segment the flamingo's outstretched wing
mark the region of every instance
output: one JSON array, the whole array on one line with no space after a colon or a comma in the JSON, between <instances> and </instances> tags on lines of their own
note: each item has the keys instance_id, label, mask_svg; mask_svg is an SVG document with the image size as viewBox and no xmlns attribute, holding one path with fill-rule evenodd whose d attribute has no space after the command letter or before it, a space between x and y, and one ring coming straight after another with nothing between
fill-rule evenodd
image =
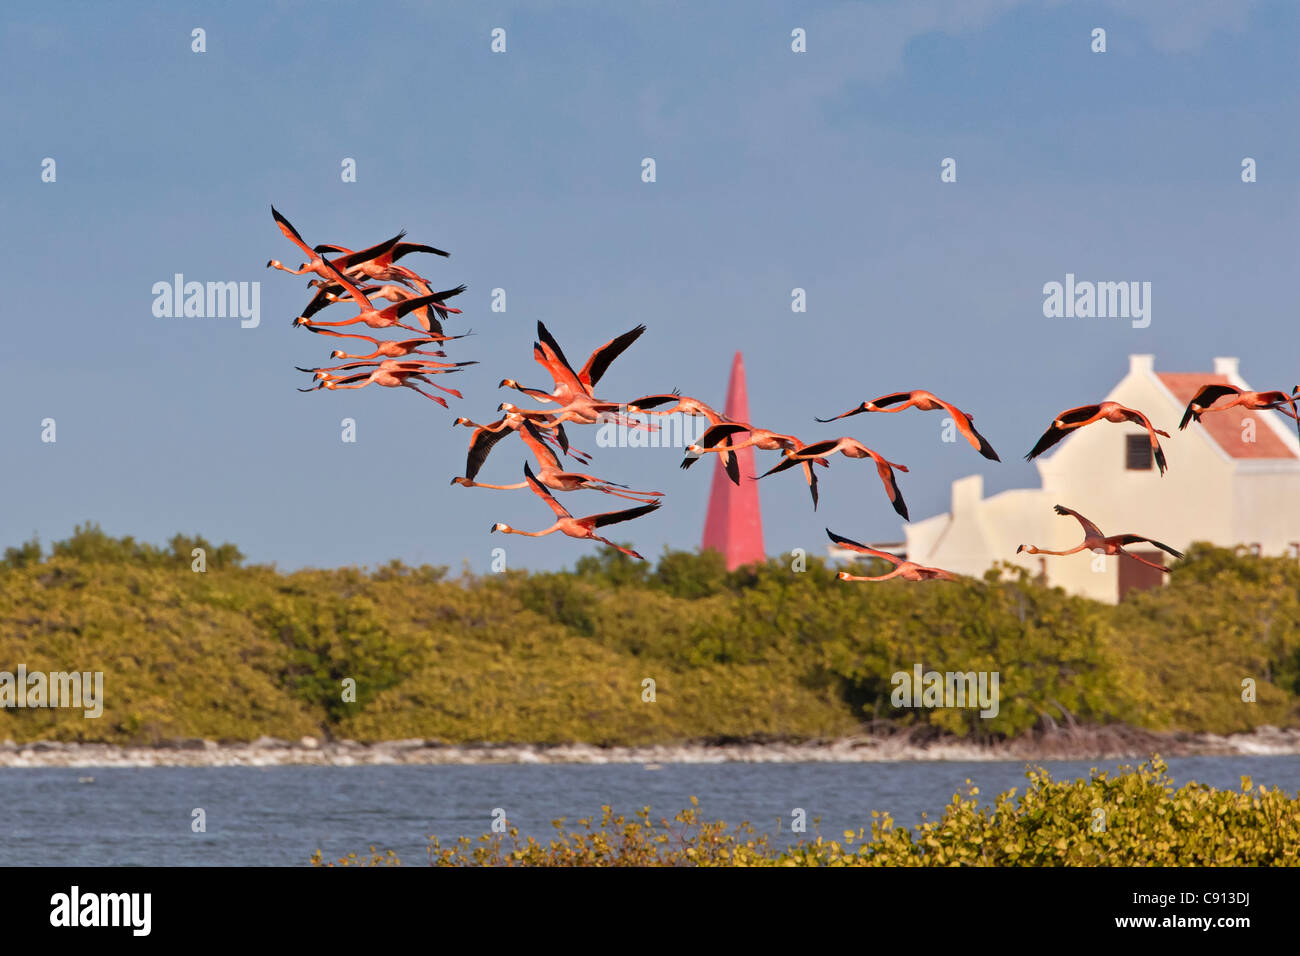
<instances>
[{"instance_id":1,"label":"flamingo's outstretched wing","mask_svg":"<svg viewBox=\"0 0 1300 956\"><path fill-rule=\"evenodd\" d=\"M307 245L298 232L286 218L272 205L271 209L273 217L281 231L288 239L300 248L307 257L309 261L317 257L311 248Z\"/></svg>"},{"instance_id":2,"label":"flamingo's outstretched wing","mask_svg":"<svg viewBox=\"0 0 1300 956\"><path fill-rule=\"evenodd\" d=\"M363 263L386 256L400 241L405 233L399 233L398 235L366 249L354 252L347 252L339 258L333 260L331 264L341 271L345 271Z\"/></svg>"},{"instance_id":3,"label":"flamingo's outstretched wing","mask_svg":"<svg viewBox=\"0 0 1300 956\"><path fill-rule=\"evenodd\" d=\"M805 463L803 459L784 454L780 462L758 477L760 479L772 474L781 472Z\"/></svg>"},{"instance_id":4,"label":"flamingo's outstretched wing","mask_svg":"<svg viewBox=\"0 0 1300 956\"><path fill-rule=\"evenodd\" d=\"M1178 551L1167 545L1147 537L1135 534L1126 534L1119 537L1119 541L1122 545L1126 545L1136 543L1148 543L1180 559L1184 557L1183 553Z\"/></svg>"},{"instance_id":5,"label":"flamingo's outstretched wing","mask_svg":"<svg viewBox=\"0 0 1300 956\"><path fill-rule=\"evenodd\" d=\"M545 501L559 519L571 518L572 516L537 479L526 461L524 467L524 474L530 488Z\"/></svg>"},{"instance_id":6,"label":"flamingo's outstretched wing","mask_svg":"<svg viewBox=\"0 0 1300 956\"><path fill-rule=\"evenodd\" d=\"M561 470L559 459L546 443L540 431L529 421L525 420L520 431L520 436L531 449L541 465L545 467Z\"/></svg>"},{"instance_id":7,"label":"flamingo's outstretched wing","mask_svg":"<svg viewBox=\"0 0 1300 956\"><path fill-rule=\"evenodd\" d=\"M1058 426L1058 421L1067 426L1084 421L1094 416L1099 409L1099 405L1090 405L1067 410L1058 415L1026 456L1024 460L1032 460L1062 440L1071 429Z\"/></svg>"},{"instance_id":8,"label":"flamingo's outstretched wing","mask_svg":"<svg viewBox=\"0 0 1300 956\"><path fill-rule=\"evenodd\" d=\"M493 425L479 428L473 433L467 457L466 471L464 477L472 481L476 476L494 446L512 430L505 428L497 428L505 419Z\"/></svg>"},{"instance_id":9,"label":"flamingo's outstretched wing","mask_svg":"<svg viewBox=\"0 0 1300 956\"><path fill-rule=\"evenodd\" d=\"M892 554L865 546L853 540L836 534L827 527L826 531L830 540L844 547L875 557L883 559L896 566L902 563L900 558Z\"/></svg>"},{"instance_id":10,"label":"flamingo's outstretched wing","mask_svg":"<svg viewBox=\"0 0 1300 956\"><path fill-rule=\"evenodd\" d=\"M627 404L640 409L651 409L670 403L675 404L680 401L680 394L676 392L668 394L650 395L635 399Z\"/></svg>"},{"instance_id":11,"label":"flamingo's outstretched wing","mask_svg":"<svg viewBox=\"0 0 1300 956\"><path fill-rule=\"evenodd\" d=\"M653 512L661 507L660 503L656 502L620 511L597 514L580 520L584 523L590 522L591 527L602 527L631 520Z\"/></svg>"},{"instance_id":12,"label":"flamingo's outstretched wing","mask_svg":"<svg viewBox=\"0 0 1300 956\"><path fill-rule=\"evenodd\" d=\"M1201 411L1207 410L1215 401L1227 395L1238 394L1239 390L1231 385L1221 384L1209 384L1201 387L1188 403L1179 425L1179 430L1184 430L1192 419L1200 421L1201 412L1194 411L1193 406L1200 406Z\"/></svg>"},{"instance_id":13,"label":"flamingo's outstretched wing","mask_svg":"<svg viewBox=\"0 0 1300 956\"><path fill-rule=\"evenodd\" d=\"M867 402L866 404L882 408L912 399L913 391L893 393Z\"/></svg>"},{"instance_id":14,"label":"flamingo's outstretched wing","mask_svg":"<svg viewBox=\"0 0 1300 956\"><path fill-rule=\"evenodd\" d=\"M606 343L595 350L577 376L589 389L594 388L613 361L646 331L646 326L641 324Z\"/></svg>"},{"instance_id":15,"label":"flamingo's outstretched wing","mask_svg":"<svg viewBox=\"0 0 1300 956\"><path fill-rule=\"evenodd\" d=\"M366 294L327 259L320 259L325 268L335 277L335 281L343 287L351 297L360 310L365 311L373 310L373 306Z\"/></svg>"},{"instance_id":16,"label":"flamingo's outstretched wing","mask_svg":"<svg viewBox=\"0 0 1300 956\"><path fill-rule=\"evenodd\" d=\"M887 495L895 511L906 521L910 521L908 510L897 481L893 467L883 459L876 457L876 465L878 474L886 489Z\"/></svg>"},{"instance_id":17,"label":"flamingo's outstretched wing","mask_svg":"<svg viewBox=\"0 0 1300 956\"><path fill-rule=\"evenodd\" d=\"M405 242L400 242L392 248L392 261L396 261L409 254L416 253L427 253L449 258L450 253L428 245Z\"/></svg>"},{"instance_id":18,"label":"flamingo's outstretched wing","mask_svg":"<svg viewBox=\"0 0 1300 956\"><path fill-rule=\"evenodd\" d=\"M590 394L565 356L560 346L539 319L537 326L538 335L541 343L541 347L535 346L535 358L550 371L557 385L566 382L579 394Z\"/></svg>"},{"instance_id":19,"label":"flamingo's outstretched wing","mask_svg":"<svg viewBox=\"0 0 1300 956\"><path fill-rule=\"evenodd\" d=\"M987 459L1000 462L1000 458L987 440L976 429L970 416L950 403L936 397L935 400L949 413L958 429L971 445L977 449L981 455Z\"/></svg>"},{"instance_id":20,"label":"flamingo's outstretched wing","mask_svg":"<svg viewBox=\"0 0 1300 956\"><path fill-rule=\"evenodd\" d=\"M1074 510L1058 504L1053 507L1057 514L1064 516L1066 515L1073 516L1082 526L1086 536L1105 537L1100 529L1092 522Z\"/></svg>"}]
</instances>

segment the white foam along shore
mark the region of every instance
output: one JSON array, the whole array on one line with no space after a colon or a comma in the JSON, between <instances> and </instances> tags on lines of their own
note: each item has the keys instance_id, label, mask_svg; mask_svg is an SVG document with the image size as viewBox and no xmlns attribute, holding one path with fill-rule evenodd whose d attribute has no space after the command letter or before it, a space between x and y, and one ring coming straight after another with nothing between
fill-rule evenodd
<instances>
[{"instance_id":1,"label":"white foam along shore","mask_svg":"<svg viewBox=\"0 0 1300 956\"><path fill-rule=\"evenodd\" d=\"M1300 729L1280 730L1266 725L1248 733L1225 735L1181 733L1161 734L1125 726L1055 730L988 745L952 737L921 741L906 733L855 736L822 741L693 743L639 747L601 747L589 744L543 745L513 744L446 744L436 740L412 739L365 744L352 741L322 741L307 736L295 742L265 737L246 743L221 744L210 740L187 740L161 746L124 746L90 743L34 742L16 744L9 739L0 744L0 768L180 767L313 765L318 766L532 764L646 764L952 761L1017 761L1145 759L1158 752L1162 757L1300 755Z\"/></svg>"}]
</instances>

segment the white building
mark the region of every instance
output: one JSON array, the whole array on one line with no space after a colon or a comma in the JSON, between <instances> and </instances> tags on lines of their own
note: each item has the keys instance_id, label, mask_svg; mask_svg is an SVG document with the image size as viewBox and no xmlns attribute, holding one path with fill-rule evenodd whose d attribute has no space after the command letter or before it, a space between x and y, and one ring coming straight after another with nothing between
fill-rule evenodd
<instances>
[{"instance_id":1,"label":"white building","mask_svg":"<svg viewBox=\"0 0 1300 956\"><path fill-rule=\"evenodd\" d=\"M1160 440L1170 466L1163 478L1153 462L1147 433L1139 425L1098 423L1076 431L1037 461L1042 488L1009 490L985 499L980 474L953 482L951 512L905 526L907 558L925 564L979 577L996 561L1016 563L1075 594L1114 603L1130 588L1155 586L1166 575L1126 558L1101 556L1087 552L1061 557L1015 553L1021 543L1059 551L1076 546L1083 538L1077 521L1053 512L1058 503L1087 515L1106 534L1134 533L1153 538L1181 551L1196 540L1228 547L1243 546L1257 554L1300 556L1300 449L1294 421L1275 412L1234 409L1208 414L1181 433L1176 429L1187 403L1203 384L1226 383L1249 390L1239 376L1236 358L1216 358L1213 373L1156 373L1152 355L1132 355L1128 373L1106 397L1146 413L1155 426L1174 436ZM1159 564L1166 556L1155 548L1132 549ZM854 554L831 549L836 557Z\"/></svg>"}]
</instances>

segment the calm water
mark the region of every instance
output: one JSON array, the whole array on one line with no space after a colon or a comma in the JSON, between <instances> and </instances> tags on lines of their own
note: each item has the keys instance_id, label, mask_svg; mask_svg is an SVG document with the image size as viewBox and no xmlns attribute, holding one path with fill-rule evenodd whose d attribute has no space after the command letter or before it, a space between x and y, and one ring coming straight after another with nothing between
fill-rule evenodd
<instances>
[{"instance_id":1,"label":"calm water","mask_svg":"<svg viewBox=\"0 0 1300 956\"><path fill-rule=\"evenodd\" d=\"M828 837L869 824L871 809L889 810L900 823L916 823L923 810L936 817L968 776L987 800L1010 787L1024 788L1025 763L929 763L665 765L649 771L643 765L367 767L0 769L0 863L7 865L304 865L317 847L330 859L369 847L395 850L406 864L426 861L426 834L436 833L445 843L461 835L477 836L490 828L492 810L500 806L525 835L549 836L551 818L598 815L602 803L628 813L649 803L654 817L673 815L697 796L706 819L747 820L759 830L775 834L778 816L788 838L791 809L805 808L812 836L814 816L821 816L820 832ZM1176 784L1191 780L1237 790L1241 774L1294 794L1300 787L1300 756L1183 758L1168 760ZM1093 765L1112 771L1117 763L1047 762L1055 779L1085 775ZM191 811L205 809L207 833L191 833Z\"/></svg>"}]
</instances>

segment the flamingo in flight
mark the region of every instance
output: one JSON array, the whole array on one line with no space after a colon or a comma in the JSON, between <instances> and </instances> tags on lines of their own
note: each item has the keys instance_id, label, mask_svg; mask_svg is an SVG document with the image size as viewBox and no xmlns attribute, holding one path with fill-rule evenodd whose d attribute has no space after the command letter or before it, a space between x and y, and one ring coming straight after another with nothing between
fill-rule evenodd
<instances>
[{"instance_id":1,"label":"flamingo in flight","mask_svg":"<svg viewBox=\"0 0 1300 956\"><path fill-rule=\"evenodd\" d=\"M687 446L687 455L679 467L687 469L704 454L713 452L725 454L753 446L763 450L791 450L802 446L801 442L794 436L755 427L748 423L724 421L707 429L698 442ZM725 438L736 435L741 432L747 432L750 437L737 444L718 444Z\"/></svg>"},{"instance_id":2,"label":"flamingo in flight","mask_svg":"<svg viewBox=\"0 0 1300 956\"><path fill-rule=\"evenodd\" d=\"M724 468L728 476L735 484L739 484L738 462L733 452L752 446L764 450L796 450L805 447L798 438L761 428L757 428L748 423L726 421L708 428L697 442L687 447L687 453L679 467L687 469L704 454L712 452L724 455ZM818 495L816 477L810 466L805 466L805 474L816 509ZM735 436L741 432L748 432L749 437L738 444L730 443L718 444L725 438ZM823 457L815 462L825 467L828 463Z\"/></svg>"},{"instance_id":3,"label":"flamingo in flight","mask_svg":"<svg viewBox=\"0 0 1300 956\"><path fill-rule=\"evenodd\" d=\"M680 414L705 418L711 427L731 421L700 400L687 396L682 396L677 389L670 393L644 396L631 401L626 407L626 411L631 414L661 415ZM734 484L739 484L738 462L736 457L729 449L722 452L724 468Z\"/></svg>"},{"instance_id":4,"label":"flamingo in flight","mask_svg":"<svg viewBox=\"0 0 1300 956\"><path fill-rule=\"evenodd\" d=\"M948 412L959 431L982 456L993 461L1001 461L989 442L974 428L971 416L926 390L917 389L887 395L863 403L856 408L832 418L815 420L823 424L865 412L876 412L897 413L912 407L925 411L941 409Z\"/></svg>"},{"instance_id":5,"label":"flamingo in flight","mask_svg":"<svg viewBox=\"0 0 1300 956\"><path fill-rule=\"evenodd\" d=\"M450 313L461 314L461 309L445 305L445 300L465 292L468 286L463 285L436 294L428 283L422 280L416 285L422 296L435 296L435 300L412 310L423 330L439 336L443 335L443 328L439 319L446 321ZM333 302L353 301L350 295L344 293L343 287L337 283L317 279L308 283L317 287L317 292L299 317L307 320ZM369 298L383 298L395 305L418 297L402 285L385 284L360 287L361 291ZM430 310L437 314L436 318L430 314Z\"/></svg>"},{"instance_id":6,"label":"flamingo in flight","mask_svg":"<svg viewBox=\"0 0 1300 956\"><path fill-rule=\"evenodd\" d=\"M311 368L295 367L298 371L314 373L316 378L324 380L344 378L330 373L341 370L354 370L362 368L413 369L422 373L437 374L449 372L461 367L478 364L476 360L449 363L423 359L409 359L402 361L395 359L385 359L378 362L372 361L364 361L329 367L317 367Z\"/></svg>"},{"instance_id":7,"label":"flamingo in flight","mask_svg":"<svg viewBox=\"0 0 1300 956\"><path fill-rule=\"evenodd\" d=\"M555 491L570 491L582 488L598 491L646 504L653 503L653 499L662 496L662 492L647 492L631 491L627 486L603 480L591 475L565 471L556 455L546 444L542 434L530 422L524 421L522 428L518 430L521 437L533 452L540 465L535 479L544 486ZM507 485L478 483L467 477L455 477L451 483L469 487L478 487L502 490L514 490L528 487L528 481Z\"/></svg>"},{"instance_id":8,"label":"flamingo in flight","mask_svg":"<svg viewBox=\"0 0 1300 956\"><path fill-rule=\"evenodd\" d=\"M504 523L495 523L490 531L534 537L544 536L559 531L570 537L599 541L631 557L644 560L643 556L635 551L622 547L596 533L596 529L634 519L655 511L662 505L656 502L621 511L598 514L576 519L538 481L526 461L524 467L525 478L531 490L545 501L555 514L557 519L551 527L540 531L531 532L515 529Z\"/></svg>"},{"instance_id":9,"label":"flamingo in flight","mask_svg":"<svg viewBox=\"0 0 1300 956\"><path fill-rule=\"evenodd\" d=\"M326 369L317 370L315 376L321 380L314 388L299 388L299 391L314 391L322 388L330 390L343 389L359 389L374 383L384 387L408 387L445 408L449 407L444 399L431 395L411 383L411 379L430 385L458 398L462 397L460 392L430 382L426 375L452 372L456 369L431 369L423 364L401 363L391 359L377 364L371 363L359 363L354 365L335 367L340 369L357 368L368 368L372 370L345 377L335 377Z\"/></svg>"},{"instance_id":10,"label":"flamingo in flight","mask_svg":"<svg viewBox=\"0 0 1300 956\"><path fill-rule=\"evenodd\" d=\"M309 331L319 334L337 337L360 339L373 343L376 350L368 355L355 355L336 350L331 352L330 358L366 360L382 356L388 358L399 358L409 355L424 355L438 357L446 357L445 351L424 351L419 347L459 338L465 336L433 336L409 339L399 341L378 339L371 336L337 332L311 325L306 325Z\"/></svg>"},{"instance_id":11,"label":"flamingo in flight","mask_svg":"<svg viewBox=\"0 0 1300 956\"><path fill-rule=\"evenodd\" d=\"M728 419L700 400L687 396L683 396L676 389L672 393L644 396L634 400L626 405L628 413L638 413L654 415L682 414L706 418L712 426L727 423ZM665 405L671 406L666 408L659 407Z\"/></svg>"},{"instance_id":12,"label":"flamingo in flight","mask_svg":"<svg viewBox=\"0 0 1300 956\"><path fill-rule=\"evenodd\" d=\"M1095 524L1077 512L1058 504L1053 507L1057 514L1073 516L1081 524L1085 536L1083 542L1072 549L1061 551L1044 550L1030 545L1019 545L1016 553L1023 551L1030 554L1069 555L1085 550L1111 555L1124 555L1165 573L1170 573L1170 569L1162 564L1158 564L1125 550L1124 546L1137 543L1148 543L1180 559L1184 557L1183 553L1153 539L1135 534L1105 536Z\"/></svg>"},{"instance_id":13,"label":"flamingo in flight","mask_svg":"<svg viewBox=\"0 0 1300 956\"><path fill-rule=\"evenodd\" d=\"M521 385L512 379L503 379L497 387L508 387L522 392L543 402L567 405L576 397L593 397L593 390L614 360L646 331L646 326L642 324L620 335L594 350L580 371L575 372L557 342L542 322L538 320L537 329L540 342L534 344L534 359L548 370L554 382L553 392Z\"/></svg>"},{"instance_id":14,"label":"flamingo in flight","mask_svg":"<svg viewBox=\"0 0 1300 956\"><path fill-rule=\"evenodd\" d=\"M1154 428L1147 416L1138 410L1126 407L1114 401L1105 401L1098 404L1082 406L1061 412L1052 423L1025 457L1027 461L1032 460L1062 440L1070 430L1080 428L1103 420L1115 423L1130 422L1140 425L1148 432L1153 453L1161 474L1165 473L1167 465L1164 453L1156 436L1170 437L1168 432Z\"/></svg>"},{"instance_id":15,"label":"flamingo in flight","mask_svg":"<svg viewBox=\"0 0 1300 956\"><path fill-rule=\"evenodd\" d=\"M882 576L858 576L843 570L837 573L838 579L844 581L882 581L897 577L909 581L944 580L958 580L959 576L952 572L941 569L923 566L917 563L902 559L890 553L871 548L827 530L830 540L844 547L887 561L894 566L893 570Z\"/></svg>"},{"instance_id":16,"label":"flamingo in flight","mask_svg":"<svg viewBox=\"0 0 1300 956\"><path fill-rule=\"evenodd\" d=\"M275 220L282 233L308 257L308 261L295 270L289 268L276 259L270 259L266 265L298 276L311 271L322 279L332 281L331 272L327 267L327 260L306 244L299 233L285 217L272 205L271 209ZM352 268L364 261L387 254L402 238L400 234L391 239L362 251L352 253L337 260L334 271Z\"/></svg>"},{"instance_id":17,"label":"flamingo in flight","mask_svg":"<svg viewBox=\"0 0 1300 956\"><path fill-rule=\"evenodd\" d=\"M877 472L894 509L905 520L910 520L907 507L897 483L894 468L907 473L907 466L889 461L879 454L851 437L843 437L817 442L794 449L785 449L784 460L758 478L786 470L797 464L839 453L852 459L871 458L875 463ZM814 507L816 507L816 497L814 493Z\"/></svg>"},{"instance_id":18,"label":"flamingo in flight","mask_svg":"<svg viewBox=\"0 0 1300 956\"><path fill-rule=\"evenodd\" d=\"M513 415L521 415L537 424L537 428L554 428L564 421L574 421L581 425L593 425L608 421L627 423L629 428L638 425L643 428L653 429L655 425L643 425L639 423L629 423L616 413L624 406L619 402L607 402L589 395L576 395L569 403L557 411L548 411L544 408L522 408L509 402L501 402L496 411L509 412Z\"/></svg>"},{"instance_id":19,"label":"flamingo in flight","mask_svg":"<svg viewBox=\"0 0 1300 956\"><path fill-rule=\"evenodd\" d=\"M806 481L808 484L815 511L817 509L819 501L818 480L813 467L814 463L826 467L830 464L825 458L817 457L809 459L790 458L765 474L769 474L773 471L783 470L797 463L802 467ZM785 451L784 455L798 454L807 447L800 443L796 447Z\"/></svg>"},{"instance_id":20,"label":"flamingo in flight","mask_svg":"<svg viewBox=\"0 0 1300 956\"><path fill-rule=\"evenodd\" d=\"M473 481L494 446L509 433L520 429L525 420L521 415L507 415L490 425L482 425L463 417L458 418L451 424L475 428L471 438L465 473L466 480ZM562 424L552 432L540 432L545 439L553 442L567 455L585 464L590 463L590 456L569 445Z\"/></svg>"},{"instance_id":21,"label":"flamingo in flight","mask_svg":"<svg viewBox=\"0 0 1300 956\"><path fill-rule=\"evenodd\" d=\"M406 232L402 231L396 238L396 242L379 255L373 255L349 265L344 271L356 279L408 282L412 280L427 281L408 268L394 265L398 260L411 253L428 253L449 258L450 253L427 245L399 241L405 238ZM337 253L345 257L357 255L354 251L345 247L332 244L319 244L312 249L316 254Z\"/></svg>"},{"instance_id":22,"label":"flamingo in flight","mask_svg":"<svg viewBox=\"0 0 1300 956\"><path fill-rule=\"evenodd\" d=\"M1300 438L1300 416L1297 412L1296 402L1300 395L1300 385L1295 386L1292 395L1279 390L1263 392L1242 390L1227 384L1207 384L1199 389L1189 402L1179 425L1179 430L1184 430L1192 419L1200 423L1202 415L1208 412L1220 412L1236 406L1251 410L1266 409L1275 409L1297 421L1297 433ZM1230 395L1234 396L1226 403L1215 405L1216 400Z\"/></svg>"},{"instance_id":23,"label":"flamingo in flight","mask_svg":"<svg viewBox=\"0 0 1300 956\"><path fill-rule=\"evenodd\" d=\"M530 389L508 379L502 381L501 386L508 385L547 402L559 402L563 407L554 413L543 409L522 409L510 403L501 403L498 410L522 415L535 421L540 427L551 428L567 420L589 425L611 420L630 428L655 430L656 426L628 420L620 413L625 404L599 399L592 394L592 387L601 378L611 362L645 330L645 326L638 326L597 349L588 360L581 373L574 372L559 346L540 320L537 328L542 342L534 342L534 358L549 370L555 383L555 390L548 394L539 389Z\"/></svg>"},{"instance_id":24,"label":"flamingo in flight","mask_svg":"<svg viewBox=\"0 0 1300 956\"><path fill-rule=\"evenodd\" d=\"M335 327L363 323L372 328L387 328L396 326L420 335L425 331L402 324L399 320L413 310L448 297L455 290L407 299L383 309L376 309L364 293L329 262L324 260L323 266L347 292L353 301L360 309L359 314L348 320L335 322L317 322L300 316L294 319L293 326L310 325Z\"/></svg>"}]
</instances>

